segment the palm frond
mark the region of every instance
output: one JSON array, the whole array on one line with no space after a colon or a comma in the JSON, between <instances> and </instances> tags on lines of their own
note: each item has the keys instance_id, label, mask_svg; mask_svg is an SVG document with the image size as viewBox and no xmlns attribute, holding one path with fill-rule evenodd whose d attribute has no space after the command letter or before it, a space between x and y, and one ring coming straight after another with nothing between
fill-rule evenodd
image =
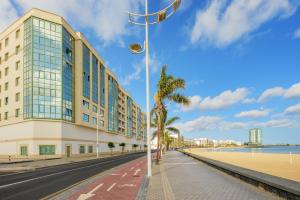
<instances>
[{"instance_id":1,"label":"palm frond","mask_svg":"<svg viewBox=\"0 0 300 200\"><path fill-rule=\"evenodd\" d=\"M176 116L174 117L173 117L167 120L165 124L167 126L171 125L172 124L176 121L180 119L180 118Z\"/></svg>"},{"instance_id":2,"label":"palm frond","mask_svg":"<svg viewBox=\"0 0 300 200\"><path fill-rule=\"evenodd\" d=\"M180 134L180 130L174 127L167 127L166 129L171 132L178 134Z\"/></svg>"},{"instance_id":3,"label":"palm frond","mask_svg":"<svg viewBox=\"0 0 300 200\"><path fill-rule=\"evenodd\" d=\"M190 101L187 97L181 94L177 93L176 93L174 94L173 94L169 96L168 97L169 100L183 105L189 105Z\"/></svg>"}]
</instances>

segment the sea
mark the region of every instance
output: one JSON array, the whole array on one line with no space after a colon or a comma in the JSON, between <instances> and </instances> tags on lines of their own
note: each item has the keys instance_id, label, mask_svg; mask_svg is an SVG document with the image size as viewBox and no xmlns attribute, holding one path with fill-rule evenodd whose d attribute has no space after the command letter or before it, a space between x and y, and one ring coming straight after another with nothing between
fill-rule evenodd
<instances>
[{"instance_id":1,"label":"sea","mask_svg":"<svg viewBox=\"0 0 300 200\"><path fill-rule=\"evenodd\" d=\"M267 146L263 147L255 147L257 148L244 147L238 148L240 147L230 148L212 148L208 149L208 151L212 151L229 152L245 152L252 153L250 152L257 153L264 153L289 154L300 154L300 146Z\"/></svg>"}]
</instances>

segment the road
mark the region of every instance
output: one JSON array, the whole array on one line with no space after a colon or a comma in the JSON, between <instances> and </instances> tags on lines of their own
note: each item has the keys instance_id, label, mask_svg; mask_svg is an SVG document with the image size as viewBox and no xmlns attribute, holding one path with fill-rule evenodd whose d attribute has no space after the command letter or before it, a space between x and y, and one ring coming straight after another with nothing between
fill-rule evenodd
<instances>
[{"instance_id":1,"label":"road","mask_svg":"<svg viewBox=\"0 0 300 200\"><path fill-rule=\"evenodd\" d=\"M117 166L128 162L141 157L145 155L145 153L137 153L109 158L105 158L97 160L92 160L75 163L56 166L47 168L39 169L35 171L17 174L4 175L0 175L0 200L11 199L20 199L25 200L29 199L32 200L36 199L40 199L70 186L81 181L100 173Z\"/></svg>"}]
</instances>

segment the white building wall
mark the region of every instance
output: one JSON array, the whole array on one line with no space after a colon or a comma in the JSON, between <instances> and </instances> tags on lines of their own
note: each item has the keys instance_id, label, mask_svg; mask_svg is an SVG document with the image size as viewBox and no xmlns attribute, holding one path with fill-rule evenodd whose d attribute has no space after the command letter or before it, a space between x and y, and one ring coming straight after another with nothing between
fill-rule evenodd
<instances>
[{"instance_id":1,"label":"white building wall","mask_svg":"<svg viewBox=\"0 0 300 200\"><path fill-rule=\"evenodd\" d=\"M29 121L0 127L0 157L7 157L9 154L20 158L20 146L27 146L29 158L39 156L39 145L55 145L56 155L61 156L65 155L66 149L66 145L70 145L71 149L72 155L79 155L79 145L85 145L86 154L88 151L88 146L92 144L94 155L96 152L96 130L68 123L51 121ZM119 144L123 142L126 143L125 151L132 151L132 144L137 144L143 147L137 147L137 150L143 149L144 142L142 140L138 141L134 138L131 139L121 135L112 134L101 131L99 133L100 153L104 153L111 152L107 145L108 142L114 142L115 144L113 151L121 151Z\"/></svg>"}]
</instances>

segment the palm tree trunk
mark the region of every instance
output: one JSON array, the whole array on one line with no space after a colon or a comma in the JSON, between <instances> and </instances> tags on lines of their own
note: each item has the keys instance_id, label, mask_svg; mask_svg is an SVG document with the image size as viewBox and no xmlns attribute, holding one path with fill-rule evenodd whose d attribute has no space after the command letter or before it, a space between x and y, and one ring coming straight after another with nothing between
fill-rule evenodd
<instances>
[{"instance_id":1,"label":"palm tree trunk","mask_svg":"<svg viewBox=\"0 0 300 200\"><path fill-rule=\"evenodd\" d=\"M157 152L156 160L156 164L159 164L160 154L160 126L161 128L160 119L160 115L158 115L158 119L157 130L158 128L157 133L157 150L156 154Z\"/></svg>"}]
</instances>

